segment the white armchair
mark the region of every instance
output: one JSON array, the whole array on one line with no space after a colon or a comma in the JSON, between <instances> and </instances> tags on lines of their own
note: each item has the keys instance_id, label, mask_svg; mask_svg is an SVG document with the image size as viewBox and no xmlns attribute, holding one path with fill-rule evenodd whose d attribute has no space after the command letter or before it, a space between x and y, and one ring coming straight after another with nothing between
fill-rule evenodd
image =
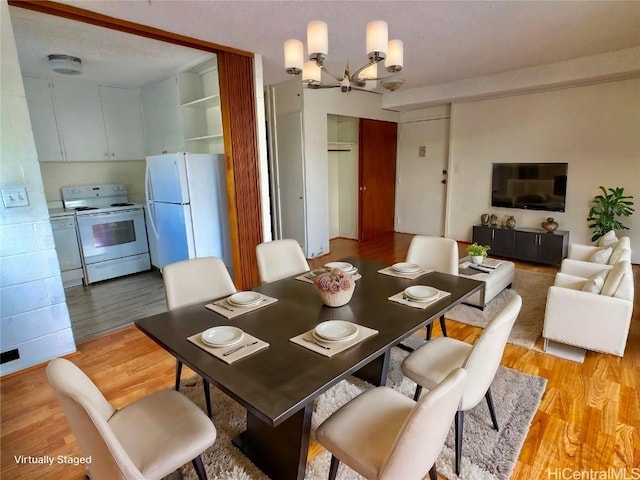
<instances>
[{"instance_id":1,"label":"white armchair","mask_svg":"<svg viewBox=\"0 0 640 480\"><path fill-rule=\"evenodd\" d=\"M584 277L561 272L557 274L554 284L548 291L543 331L544 345L545 351L549 340L567 344L586 349L615 355L623 357L626 345L633 307L634 287L630 261L621 261L609 268L602 265L591 266L581 265L583 275L592 274ZM605 278L600 293L591 293L582 289L597 283L594 274L607 270L600 276Z\"/></svg>"},{"instance_id":2,"label":"white armchair","mask_svg":"<svg viewBox=\"0 0 640 480\"><path fill-rule=\"evenodd\" d=\"M563 273L576 274L572 272L576 269L580 270L579 263L589 263L594 264L602 268L608 268L621 261L631 261L631 250L629 237L621 237L618 241L608 246L595 245L569 244L568 254L567 258L563 260L560 270ZM605 263L596 263L594 260L599 254L604 256ZM607 256L608 248L612 248Z\"/></svg>"}]
</instances>

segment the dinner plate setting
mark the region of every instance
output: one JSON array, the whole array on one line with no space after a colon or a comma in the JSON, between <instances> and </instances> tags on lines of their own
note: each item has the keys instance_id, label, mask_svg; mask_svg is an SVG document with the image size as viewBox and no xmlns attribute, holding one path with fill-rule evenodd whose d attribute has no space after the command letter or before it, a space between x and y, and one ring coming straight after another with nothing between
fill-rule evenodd
<instances>
[{"instance_id":1,"label":"dinner plate setting","mask_svg":"<svg viewBox=\"0 0 640 480\"><path fill-rule=\"evenodd\" d=\"M408 287L404 291L404 296L411 301L420 302L429 302L437 298L439 294L439 290L435 288L429 286L421 285L416 285Z\"/></svg>"},{"instance_id":2,"label":"dinner plate setting","mask_svg":"<svg viewBox=\"0 0 640 480\"><path fill-rule=\"evenodd\" d=\"M419 271L420 270L420 266L416 264L407 262L401 262L395 264L391 266L391 269L399 273L414 273Z\"/></svg>"},{"instance_id":3,"label":"dinner plate setting","mask_svg":"<svg viewBox=\"0 0 640 480\"><path fill-rule=\"evenodd\" d=\"M357 336L359 332L358 325L346 321L338 320L332 320L323 322L316 326L312 333L313 337L322 342L342 342L351 340Z\"/></svg>"},{"instance_id":4,"label":"dinner plate setting","mask_svg":"<svg viewBox=\"0 0 640 480\"><path fill-rule=\"evenodd\" d=\"M257 292L251 291L244 291L233 294L227 298L227 302L233 306L242 307L250 307L258 305L263 299L263 295Z\"/></svg>"},{"instance_id":5,"label":"dinner plate setting","mask_svg":"<svg viewBox=\"0 0 640 480\"><path fill-rule=\"evenodd\" d=\"M354 275L359 270L355 266L350 263L346 262L330 262L324 265L326 269L337 269L341 270L346 274L350 275Z\"/></svg>"},{"instance_id":6,"label":"dinner plate setting","mask_svg":"<svg viewBox=\"0 0 640 480\"><path fill-rule=\"evenodd\" d=\"M218 348L221 347L228 347L240 342L244 337L244 332L239 328L232 326L217 326L206 330L201 333L201 339L203 343L209 346Z\"/></svg>"}]
</instances>

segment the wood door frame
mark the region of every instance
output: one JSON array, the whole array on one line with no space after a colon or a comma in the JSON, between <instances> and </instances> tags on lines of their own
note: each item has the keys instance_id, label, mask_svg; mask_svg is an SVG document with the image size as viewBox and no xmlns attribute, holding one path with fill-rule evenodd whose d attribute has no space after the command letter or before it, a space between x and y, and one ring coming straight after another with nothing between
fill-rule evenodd
<instances>
[{"instance_id":1,"label":"wood door frame","mask_svg":"<svg viewBox=\"0 0 640 480\"><path fill-rule=\"evenodd\" d=\"M255 91L253 80L253 53L135 23L72 6L46 0L7 0L10 6L27 9L165 42L217 54L220 68L220 93L222 112L222 123L225 147L230 229L235 282L239 289L252 288L260 283L255 256L255 246L264 239L260 198L258 150L257 146ZM243 76L233 76L241 71Z\"/></svg>"}]
</instances>

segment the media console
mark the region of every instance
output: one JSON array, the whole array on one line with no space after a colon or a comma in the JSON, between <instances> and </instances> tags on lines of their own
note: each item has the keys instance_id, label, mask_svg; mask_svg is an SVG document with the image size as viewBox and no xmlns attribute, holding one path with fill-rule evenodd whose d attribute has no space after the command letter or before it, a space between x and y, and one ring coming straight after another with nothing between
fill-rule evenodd
<instances>
[{"instance_id":1,"label":"media console","mask_svg":"<svg viewBox=\"0 0 640 480\"><path fill-rule=\"evenodd\" d=\"M567 255L569 242L569 232L560 230L550 233L542 229L526 228L512 228L477 225L473 227L473 241L481 245L487 245L491 246L490 255L545 264L559 265Z\"/></svg>"}]
</instances>

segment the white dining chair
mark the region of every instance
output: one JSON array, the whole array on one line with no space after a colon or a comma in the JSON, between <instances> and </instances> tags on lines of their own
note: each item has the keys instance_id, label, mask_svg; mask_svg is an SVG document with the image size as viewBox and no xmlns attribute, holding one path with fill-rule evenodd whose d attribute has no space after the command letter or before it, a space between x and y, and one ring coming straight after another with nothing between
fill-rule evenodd
<instances>
[{"instance_id":1,"label":"white dining chair","mask_svg":"<svg viewBox=\"0 0 640 480\"><path fill-rule=\"evenodd\" d=\"M521 308L522 298L517 294L507 304L489 323L474 345L451 338L439 337L417 349L404 360L401 367L404 375L417 383L414 400L419 398L423 387L430 390L435 387L452 371L461 367L467 371L468 377L458 410L455 415L455 468L456 474L460 473L464 412L476 406L484 397L487 402L494 429L499 429L491 395L490 388L500 363L509 335Z\"/></svg>"},{"instance_id":2,"label":"white dining chair","mask_svg":"<svg viewBox=\"0 0 640 480\"><path fill-rule=\"evenodd\" d=\"M200 257L165 265L162 272L168 310L173 310L183 307L204 302L235 293L236 288L223 261L217 257ZM209 385L208 381L203 378L203 386L205 395L207 411L210 418L212 415ZM175 390L179 391L182 367L182 361L176 360L176 367Z\"/></svg>"},{"instance_id":3,"label":"white dining chair","mask_svg":"<svg viewBox=\"0 0 640 480\"><path fill-rule=\"evenodd\" d=\"M256 252L259 275L262 283L267 283L272 282L297 274L305 272L310 270L309 266L302 250L298 242L292 239L282 239L262 243L256 246Z\"/></svg>"},{"instance_id":4,"label":"white dining chair","mask_svg":"<svg viewBox=\"0 0 640 480\"><path fill-rule=\"evenodd\" d=\"M454 275L458 274L459 253L457 242L452 239L442 237L432 236L415 235L412 239L410 243L406 258L406 262L414 263L426 270L431 270ZM443 335L447 336L445 317L443 314L439 320ZM430 340L432 333L432 323L427 326L426 340Z\"/></svg>"},{"instance_id":5,"label":"white dining chair","mask_svg":"<svg viewBox=\"0 0 640 480\"><path fill-rule=\"evenodd\" d=\"M328 418L317 430L317 441L332 454L328 479L334 480L341 461L364 477L371 480L422 479L428 474L431 480L437 480L435 462L442 449L460 401L467 375L464 369L458 368L452 372L417 402L399 392L388 387L379 387L366 391L343 406Z\"/></svg>"},{"instance_id":6,"label":"white dining chair","mask_svg":"<svg viewBox=\"0 0 640 480\"><path fill-rule=\"evenodd\" d=\"M156 392L117 409L108 402L97 387L82 370L66 359L57 358L48 363L46 370L47 378L63 408L82 455L91 459L86 466L92 480L111 480L115 479L134 480L160 480L191 460L199 480L206 480L207 476L200 455L215 442L217 433L214 425L197 406L181 393L168 389Z\"/></svg>"}]
</instances>

